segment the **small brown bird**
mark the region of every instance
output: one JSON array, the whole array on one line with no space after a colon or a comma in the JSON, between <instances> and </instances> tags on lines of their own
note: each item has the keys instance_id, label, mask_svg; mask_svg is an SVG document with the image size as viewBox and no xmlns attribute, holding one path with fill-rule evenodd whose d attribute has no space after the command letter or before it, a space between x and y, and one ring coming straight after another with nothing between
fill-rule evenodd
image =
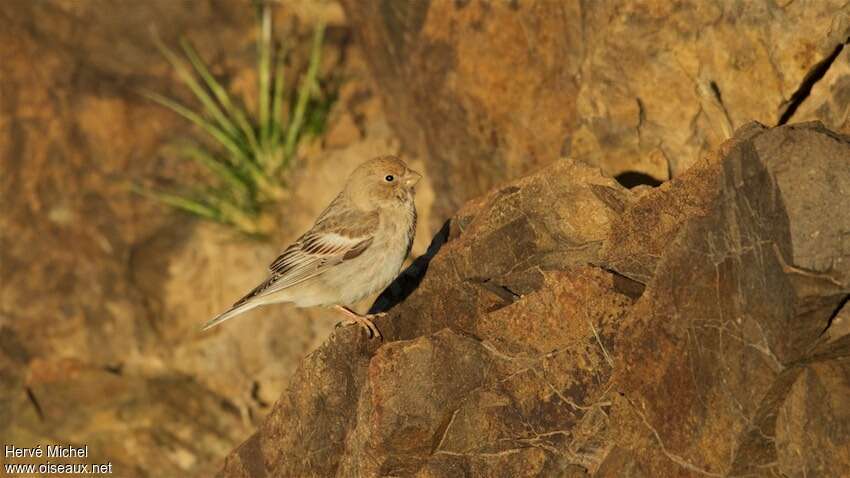
<instances>
[{"instance_id":1,"label":"small brown bird","mask_svg":"<svg viewBox=\"0 0 850 478\"><path fill-rule=\"evenodd\" d=\"M312 227L281 254L270 266L270 276L228 310L205 324L203 331L263 304L290 302L298 307L333 306L349 317L343 325L358 324L366 330L370 338L382 336L371 320L377 315L361 315L351 310L348 306L385 287L396 278L411 248L416 224L416 212L414 202L415 185L422 176L396 157L386 156L367 161L354 170L342 191L321 214Z\"/></svg>"}]
</instances>

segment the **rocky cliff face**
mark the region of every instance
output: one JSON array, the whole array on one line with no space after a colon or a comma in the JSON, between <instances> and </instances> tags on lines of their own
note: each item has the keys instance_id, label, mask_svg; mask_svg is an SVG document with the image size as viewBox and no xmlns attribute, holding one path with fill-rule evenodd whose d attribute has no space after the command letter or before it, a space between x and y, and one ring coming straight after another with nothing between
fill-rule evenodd
<instances>
[{"instance_id":1,"label":"rocky cliff face","mask_svg":"<svg viewBox=\"0 0 850 478\"><path fill-rule=\"evenodd\" d=\"M386 108L408 152L428 159L429 172L442 192L436 217L449 217L457 207L503 181L526 173L565 155L599 166L608 175L639 171L661 181L684 171L746 122L755 120L768 125L819 119L832 129L850 132L847 113L850 102L850 49L842 47L850 40L850 7L842 0L806 2L760 0L707 2L703 0L525 1L449 0L398 2L388 0L343 0L346 12L383 93Z\"/></svg>"},{"instance_id":2,"label":"rocky cliff face","mask_svg":"<svg viewBox=\"0 0 850 478\"><path fill-rule=\"evenodd\" d=\"M660 188L627 190L590 167L564 159L466 204L433 240L432 247L376 302L375 309L389 309L389 317L378 322L386 342L369 342L355 329L338 331L305 360L259 431L229 456L220 476L434 476L838 476L850 469L850 305L850 138L811 123L769 129L751 122L716 152Z\"/></svg>"}]
</instances>

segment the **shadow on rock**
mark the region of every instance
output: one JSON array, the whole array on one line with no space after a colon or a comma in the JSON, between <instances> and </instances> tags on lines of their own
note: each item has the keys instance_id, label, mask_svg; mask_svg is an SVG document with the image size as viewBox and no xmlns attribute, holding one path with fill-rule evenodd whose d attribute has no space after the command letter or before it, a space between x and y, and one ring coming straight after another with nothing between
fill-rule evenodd
<instances>
[{"instance_id":1,"label":"shadow on rock","mask_svg":"<svg viewBox=\"0 0 850 478\"><path fill-rule=\"evenodd\" d=\"M426 274L431 261L448 239L451 221L447 220L432 240L425 254L421 255L394 280L378 297L370 308L368 313L374 314L388 311L408 297L419 286Z\"/></svg>"}]
</instances>

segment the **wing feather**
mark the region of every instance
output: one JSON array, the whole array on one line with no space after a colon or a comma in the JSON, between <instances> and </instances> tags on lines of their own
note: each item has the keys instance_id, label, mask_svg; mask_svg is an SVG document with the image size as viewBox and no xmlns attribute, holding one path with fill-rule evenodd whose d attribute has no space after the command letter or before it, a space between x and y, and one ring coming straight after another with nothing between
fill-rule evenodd
<instances>
[{"instance_id":1,"label":"wing feather","mask_svg":"<svg viewBox=\"0 0 850 478\"><path fill-rule=\"evenodd\" d=\"M362 254L373 243L373 234L378 224L378 214L359 211L343 207L338 196L322 214L313 228L285 250L269 267L271 274L266 280L233 305L238 306L256 297L266 295L301 283L325 272L344 261L352 259Z\"/></svg>"}]
</instances>

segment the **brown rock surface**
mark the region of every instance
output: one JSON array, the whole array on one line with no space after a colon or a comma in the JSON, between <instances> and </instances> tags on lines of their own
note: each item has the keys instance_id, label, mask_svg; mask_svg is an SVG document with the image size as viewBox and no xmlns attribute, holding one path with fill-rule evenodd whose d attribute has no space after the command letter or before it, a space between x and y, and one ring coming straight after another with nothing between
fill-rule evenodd
<instances>
[{"instance_id":1,"label":"brown rock surface","mask_svg":"<svg viewBox=\"0 0 850 478\"><path fill-rule=\"evenodd\" d=\"M442 194L435 218L449 217L459 205L507 179L514 178L565 155L599 166L608 176L636 170L662 180L682 173L744 123L754 120L774 126L793 105L790 121L819 119L832 129L847 131L848 96L847 47L836 62L825 62L850 39L850 6L843 0L808 2L762 0L706 2L702 0L625 0L574 2L551 1L427 0L412 2L342 0L358 40L369 54L371 70L381 89L388 113L407 151L428 159L429 172ZM809 96L805 86L822 65L829 70Z\"/></svg>"},{"instance_id":2,"label":"brown rock surface","mask_svg":"<svg viewBox=\"0 0 850 478\"><path fill-rule=\"evenodd\" d=\"M830 132L817 122L769 129L751 122L712 155L661 188L629 191L578 162L562 160L468 203L435 238L427 255L420 257L376 303L374 309L390 309L389 317L378 321L386 342L369 342L355 330L338 331L304 361L258 432L229 455L220 476L434 476L841 476L850 462L850 403L845 399L850 385L850 335L842 324L850 295L850 137Z\"/></svg>"}]
</instances>

